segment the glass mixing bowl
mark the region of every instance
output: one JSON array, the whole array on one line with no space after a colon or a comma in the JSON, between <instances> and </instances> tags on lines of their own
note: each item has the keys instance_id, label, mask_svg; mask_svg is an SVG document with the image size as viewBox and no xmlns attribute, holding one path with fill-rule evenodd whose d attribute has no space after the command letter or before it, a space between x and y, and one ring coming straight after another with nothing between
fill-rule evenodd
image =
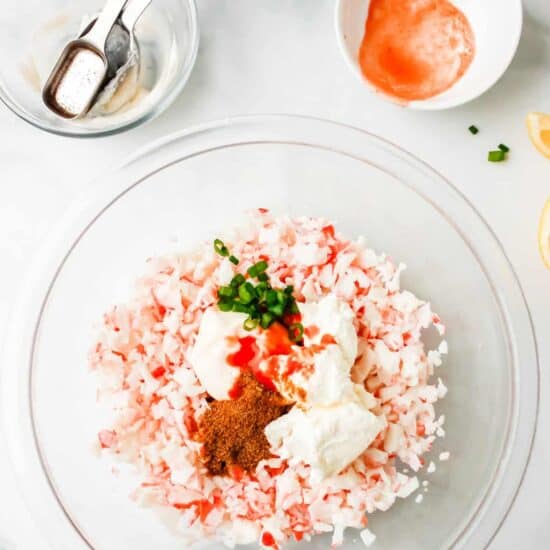
<instances>
[{"instance_id":1,"label":"glass mixing bowl","mask_svg":"<svg viewBox=\"0 0 550 550\"><path fill-rule=\"evenodd\" d=\"M167 108L182 90L189 77L195 61L199 42L198 20L194 0L154 0L137 23L135 32L140 51L139 98L112 115L72 120L66 120L49 111L42 101L41 90L65 44L79 34L85 19L98 13L106 0L2 0L0 15L0 99L18 116L37 127L57 134L81 137L105 135L132 128L157 116Z\"/></svg>"},{"instance_id":2,"label":"glass mixing bowl","mask_svg":"<svg viewBox=\"0 0 550 550\"><path fill-rule=\"evenodd\" d=\"M398 502L389 512L370 515L370 527L378 536L374 549L440 550L446 548L482 549L488 544L511 506L528 460L536 422L538 398L538 370L536 349L529 314L518 281L495 236L469 203L440 174L397 147L364 131L320 120L295 117L269 116L241 118L201 127L159 141L97 182L54 232L29 275L6 339L1 400L5 432L16 473L31 511L54 549L181 549L182 543L150 509L139 507L127 497L136 481L132 476L113 476L110 459L99 458L91 451L104 418L95 400L95 378L87 371L87 355L95 325L105 308L128 295L131 281L143 270L146 257L196 243L239 221L244 210L262 205L282 214L328 216L348 236L366 235L371 246L409 264L402 285L430 301L447 324L450 353L440 372L450 392L436 409L446 415L446 438L438 441L430 458L436 460L441 451L451 451L451 461L440 463L421 505L410 499ZM322 537L290 548L327 549L329 539ZM344 550L363 547L355 532L348 532Z\"/></svg>"}]
</instances>

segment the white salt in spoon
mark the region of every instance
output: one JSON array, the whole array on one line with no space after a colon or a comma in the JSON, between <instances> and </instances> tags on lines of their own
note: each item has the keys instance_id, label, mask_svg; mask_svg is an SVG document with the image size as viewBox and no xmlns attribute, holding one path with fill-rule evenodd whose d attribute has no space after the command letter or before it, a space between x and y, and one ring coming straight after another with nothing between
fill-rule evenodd
<instances>
[{"instance_id":1,"label":"white salt in spoon","mask_svg":"<svg viewBox=\"0 0 550 550\"><path fill-rule=\"evenodd\" d=\"M95 23L87 33L72 41L66 46L45 85L43 91L43 101L55 113L65 118L74 119L86 114L92 105L98 93L101 89L108 72L109 66L105 50L108 36L124 8L128 0L107 0L106 4Z\"/></svg>"}]
</instances>

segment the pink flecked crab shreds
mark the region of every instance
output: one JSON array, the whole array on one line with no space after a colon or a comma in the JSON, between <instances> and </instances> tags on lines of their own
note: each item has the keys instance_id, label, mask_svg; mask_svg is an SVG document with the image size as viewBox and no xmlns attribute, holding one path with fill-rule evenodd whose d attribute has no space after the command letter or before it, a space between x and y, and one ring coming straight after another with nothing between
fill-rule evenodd
<instances>
[{"instance_id":1,"label":"pink flecked crab shreds","mask_svg":"<svg viewBox=\"0 0 550 550\"><path fill-rule=\"evenodd\" d=\"M259 541L264 548L280 548L288 539L305 540L316 534L331 532L333 546L341 545L345 527L366 529L361 536L365 542L374 538L366 528L368 513L389 509L397 497L404 498L418 488L418 478L396 471L397 458L415 473L420 470L436 436L443 436L443 417L436 418L434 403L447 392L441 380L430 381L447 347L443 340L437 350L425 351L420 333L432 325L443 335L444 327L427 303L400 289L399 277L404 265L395 266L390 259L367 248L363 238L353 242L345 239L324 219L275 217L263 209L254 212L246 226L226 236L225 242L241 261L240 271L262 258L268 260L268 273L274 288L293 284L298 302L315 301L330 292L348 304L354 312L360 351L351 373L354 382L361 384L377 399L373 414L386 416L387 425L365 452L341 473L319 482L312 481L308 464L289 464L277 456L260 462L252 475L235 470L231 477L210 475L201 461L201 444L195 439L198 421L210 404L189 360L204 311L217 303L217 288L228 284L238 269L231 262L215 253L210 242L191 253L149 259L147 274L139 280L131 301L113 308L105 317L89 360L99 379L100 400L115 411L116 421L99 433L100 447L137 466L143 481L137 493L180 511L179 529L188 545L208 537L220 540L229 547Z\"/></svg>"}]
</instances>

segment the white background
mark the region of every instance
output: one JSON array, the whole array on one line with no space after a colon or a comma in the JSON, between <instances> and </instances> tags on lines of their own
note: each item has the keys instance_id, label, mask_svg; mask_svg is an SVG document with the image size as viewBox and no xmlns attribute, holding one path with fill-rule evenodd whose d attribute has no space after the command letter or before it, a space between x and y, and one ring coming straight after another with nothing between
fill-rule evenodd
<instances>
[{"instance_id":1,"label":"white background","mask_svg":"<svg viewBox=\"0 0 550 550\"><path fill-rule=\"evenodd\" d=\"M333 2L329 0L198 0L201 30L201 43L197 64L186 89L167 112L151 124L112 138L77 140L48 135L29 126L0 105L0 335L8 322L10 305L23 272L51 226L90 181L117 160L158 137L193 124L238 114L259 113L292 113L314 115L356 125L383 136L419 156L450 179L472 201L498 235L522 283L533 316L540 352L542 399L534 453L517 500L491 548L500 550L549 548L550 542L550 509L547 496L550 488L550 375L545 368L550 361L550 271L544 269L538 255L536 237L538 218L545 200L550 196L550 162L532 148L525 130L525 114L533 110L550 112L550 0L525 0L525 28L516 58L502 80L489 92L469 105L446 112L413 112L388 104L370 94L345 66L337 48L333 25ZM0 448L0 549L46 550L46 546L21 501L4 452ZM488 164L485 153L502 141L512 147L507 163ZM466 129L473 123L481 129L477 136L471 136Z\"/></svg>"}]
</instances>

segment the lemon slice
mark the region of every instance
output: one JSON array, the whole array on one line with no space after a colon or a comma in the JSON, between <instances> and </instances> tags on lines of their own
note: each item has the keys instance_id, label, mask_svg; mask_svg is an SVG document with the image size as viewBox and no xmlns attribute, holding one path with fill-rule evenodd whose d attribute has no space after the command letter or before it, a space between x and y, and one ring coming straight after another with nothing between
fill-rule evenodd
<instances>
[{"instance_id":1,"label":"lemon slice","mask_svg":"<svg viewBox=\"0 0 550 550\"><path fill-rule=\"evenodd\" d=\"M539 152L550 158L550 115L542 113L533 112L528 114L527 119L527 125L529 136L531 140Z\"/></svg>"},{"instance_id":2,"label":"lemon slice","mask_svg":"<svg viewBox=\"0 0 550 550\"><path fill-rule=\"evenodd\" d=\"M550 199L548 199L544 207L540 220L538 234L539 248L541 256L546 266L550 269Z\"/></svg>"}]
</instances>

